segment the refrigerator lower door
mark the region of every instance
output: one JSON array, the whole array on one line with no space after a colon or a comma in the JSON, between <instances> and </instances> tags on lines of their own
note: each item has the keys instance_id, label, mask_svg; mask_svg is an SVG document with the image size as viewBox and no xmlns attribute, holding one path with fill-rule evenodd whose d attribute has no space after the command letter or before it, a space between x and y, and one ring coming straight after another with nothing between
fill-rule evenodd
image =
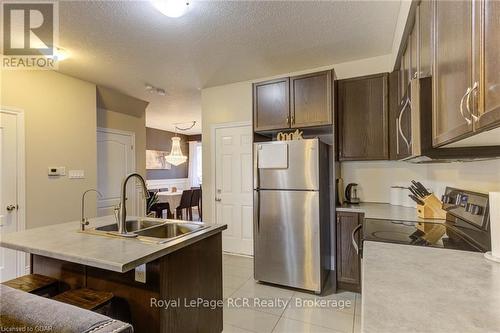
<instances>
[{"instance_id":1,"label":"refrigerator lower door","mask_svg":"<svg viewBox=\"0 0 500 333\"><path fill-rule=\"evenodd\" d=\"M287 191L261 190L254 192L254 241L255 279L260 281L278 284L317 292L321 292L321 274L319 204L319 191Z\"/></svg>"}]
</instances>

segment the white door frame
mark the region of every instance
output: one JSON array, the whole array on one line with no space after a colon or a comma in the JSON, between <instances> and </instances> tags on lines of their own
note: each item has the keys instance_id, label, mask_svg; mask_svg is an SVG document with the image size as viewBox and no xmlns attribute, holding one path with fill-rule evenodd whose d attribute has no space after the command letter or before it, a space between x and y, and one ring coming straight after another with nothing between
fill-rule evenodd
<instances>
[{"instance_id":1,"label":"white door frame","mask_svg":"<svg viewBox=\"0 0 500 333\"><path fill-rule=\"evenodd\" d=\"M216 223L216 203L215 199L216 185L216 154L217 150L216 135L216 130L218 129L238 127L252 126L252 121L241 121L239 122L229 122L213 124L211 126L211 146L213 147L211 157L211 169L212 171L210 176L212 184L211 195L210 200L212 204L212 223Z\"/></svg>"},{"instance_id":2,"label":"white door frame","mask_svg":"<svg viewBox=\"0 0 500 333\"><path fill-rule=\"evenodd\" d=\"M131 137L133 144L133 153L134 155L132 168L134 173L137 171L136 167L136 137L135 132L116 129L110 128L101 127L97 127L97 132L114 134L127 136ZM139 215L140 213L140 207L138 197L138 191L142 192L142 188L138 184L134 190L133 206L135 210L134 214ZM98 165L97 166L99 169L99 161L97 161Z\"/></svg>"},{"instance_id":3,"label":"white door frame","mask_svg":"<svg viewBox=\"0 0 500 333\"><path fill-rule=\"evenodd\" d=\"M17 214L18 221L17 222L17 231L22 231L26 229L26 177L25 154L25 129L24 110L12 107L0 106L0 112L3 113L15 115L17 119L17 138L18 142L17 153L18 151L17 158L18 175L17 186L17 203L18 207ZM26 253L17 250L17 274L18 276L29 273L29 265L26 265Z\"/></svg>"}]
</instances>

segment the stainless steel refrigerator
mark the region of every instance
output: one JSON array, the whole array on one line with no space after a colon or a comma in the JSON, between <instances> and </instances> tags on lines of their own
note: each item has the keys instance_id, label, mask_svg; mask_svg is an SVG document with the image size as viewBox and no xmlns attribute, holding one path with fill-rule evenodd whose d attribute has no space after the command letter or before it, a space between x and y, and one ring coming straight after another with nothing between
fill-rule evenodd
<instances>
[{"instance_id":1,"label":"stainless steel refrigerator","mask_svg":"<svg viewBox=\"0 0 500 333\"><path fill-rule=\"evenodd\" d=\"M329 271L330 261L330 243L329 239L330 229L329 175L328 146L317 139L306 139L302 140L254 143L254 273L257 281L272 283L321 293Z\"/></svg>"}]
</instances>

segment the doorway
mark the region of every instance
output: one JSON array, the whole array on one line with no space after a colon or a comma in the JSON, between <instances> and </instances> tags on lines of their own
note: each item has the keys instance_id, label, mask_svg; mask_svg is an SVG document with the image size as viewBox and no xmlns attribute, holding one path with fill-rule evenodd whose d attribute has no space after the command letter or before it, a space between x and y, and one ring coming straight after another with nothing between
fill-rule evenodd
<instances>
[{"instance_id":1,"label":"doorway","mask_svg":"<svg viewBox=\"0 0 500 333\"><path fill-rule=\"evenodd\" d=\"M253 255L253 186L252 169L253 165L252 158L252 128L250 124L222 124L214 127L215 148L214 155L215 182L214 221L221 224L227 224L228 228L222 233L223 251L238 254Z\"/></svg>"},{"instance_id":2,"label":"doorway","mask_svg":"<svg viewBox=\"0 0 500 333\"><path fill-rule=\"evenodd\" d=\"M135 133L106 128L97 128L97 152L98 174L98 190L102 193L102 197L99 197L97 203L97 216L106 216L114 214L114 209L120 203L121 189L121 183L125 176L135 171ZM127 211L129 215L136 215L136 205L137 191L136 186L129 185L127 189Z\"/></svg>"},{"instance_id":3,"label":"doorway","mask_svg":"<svg viewBox=\"0 0 500 333\"><path fill-rule=\"evenodd\" d=\"M0 235L12 232L20 231L25 229L25 162L24 139L24 115L22 111L15 111L0 109L0 185L1 189L0 194ZM12 279L24 274L26 270L25 263L26 255L22 252L0 248L0 282Z\"/></svg>"}]
</instances>

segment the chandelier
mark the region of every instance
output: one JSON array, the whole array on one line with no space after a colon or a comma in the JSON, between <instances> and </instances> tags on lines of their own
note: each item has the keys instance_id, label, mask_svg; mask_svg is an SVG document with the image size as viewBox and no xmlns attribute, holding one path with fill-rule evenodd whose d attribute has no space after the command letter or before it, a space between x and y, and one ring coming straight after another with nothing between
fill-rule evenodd
<instances>
[{"instance_id":1,"label":"chandelier","mask_svg":"<svg viewBox=\"0 0 500 333\"><path fill-rule=\"evenodd\" d=\"M194 127L197 121L193 121L191 126L190 126L186 128L180 128L176 125L180 125L178 124L174 124L175 128L175 136L170 140L172 140L172 144L171 151L169 155L165 156L165 160L169 163L175 166L177 166L187 161L187 156L184 155L180 146L180 144L181 138L177 136L177 131L185 131L190 129Z\"/></svg>"}]
</instances>

